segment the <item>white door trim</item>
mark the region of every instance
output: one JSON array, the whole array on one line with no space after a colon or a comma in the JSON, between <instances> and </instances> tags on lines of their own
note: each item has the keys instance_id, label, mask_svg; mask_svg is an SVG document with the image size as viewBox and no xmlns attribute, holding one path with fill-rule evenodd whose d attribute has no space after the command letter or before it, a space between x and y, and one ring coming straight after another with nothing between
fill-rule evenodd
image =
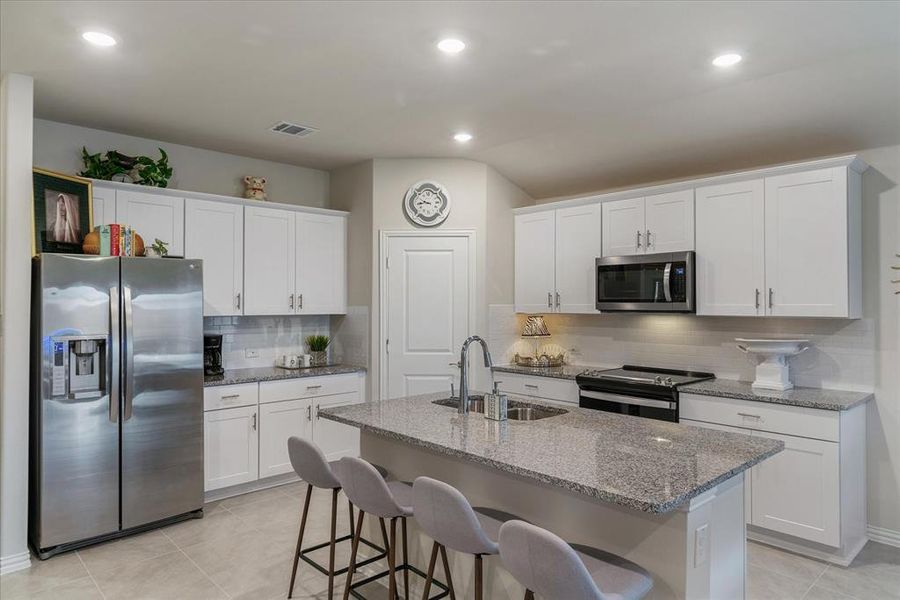
<instances>
[{"instance_id":1,"label":"white door trim","mask_svg":"<svg viewBox=\"0 0 900 600\"><path fill-rule=\"evenodd\" d=\"M476 312L476 263L476 253L475 230L380 230L379 259L379 320L378 343L379 367L378 371L379 379L378 387L380 399L387 396L387 360L385 338L387 330L389 308L386 282L387 278L387 267L388 245L391 238L426 238L430 237L453 238L465 238L467 242L468 255L469 293L469 301L466 331L468 336L472 334Z\"/></svg>"}]
</instances>

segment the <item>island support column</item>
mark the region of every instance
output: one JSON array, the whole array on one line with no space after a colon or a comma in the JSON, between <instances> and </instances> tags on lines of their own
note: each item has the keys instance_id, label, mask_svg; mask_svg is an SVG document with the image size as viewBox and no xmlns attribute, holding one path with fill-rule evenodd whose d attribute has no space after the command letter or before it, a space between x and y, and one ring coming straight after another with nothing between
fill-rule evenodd
<instances>
[{"instance_id":1,"label":"island support column","mask_svg":"<svg viewBox=\"0 0 900 600\"><path fill-rule=\"evenodd\" d=\"M654 589L648 597L653 599L720 600L742 600L745 596L745 562L744 473L740 474L699 495L675 510L662 514L647 513L596 500L585 495L509 473L475 462L445 455L362 431L360 455L367 460L385 467L396 479L411 481L421 474L441 480L460 489L474 505L504 510L554 532L570 542L591 545L624 557L640 565L654 576ZM524 591L502 567L498 557L485 557L484 562L485 598L520 600ZM473 597L474 575L471 557L450 552L451 570L458 597ZM420 566L427 563L431 541L415 527L414 520L410 520L410 560Z\"/></svg>"}]
</instances>

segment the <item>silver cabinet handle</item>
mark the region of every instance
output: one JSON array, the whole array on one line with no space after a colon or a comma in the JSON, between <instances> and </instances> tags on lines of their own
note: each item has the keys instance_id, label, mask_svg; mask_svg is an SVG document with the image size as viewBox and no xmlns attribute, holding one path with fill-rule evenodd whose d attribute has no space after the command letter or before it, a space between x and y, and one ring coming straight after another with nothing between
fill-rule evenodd
<instances>
[{"instance_id":1,"label":"silver cabinet handle","mask_svg":"<svg viewBox=\"0 0 900 600\"><path fill-rule=\"evenodd\" d=\"M239 398L241 394L230 394L228 395L224 395L220 397L221 400L225 400Z\"/></svg>"},{"instance_id":2,"label":"silver cabinet handle","mask_svg":"<svg viewBox=\"0 0 900 600\"><path fill-rule=\"evenodd\" d=\"M318 403L315 408L315 417L317 421L320 417L319 416L320 405Z\"/></svg>"},{"instance_id":3,"label":"silver cabinet handle","mask_svg":"<svg viewBox=\"0 0 900 600\"><path fill-rule=\"evenodd\" d=\"M538 385L534 384L530 384L526 383L525 385L524 383L524 387L534 389L538 389Z\"/></svg>"},{"instance_id":4,"label":"silver cabinet handle","mask_svg":"<svg viewBox=\"0 0 900 600\"><path fill-rule=\"evenodd\" d=\"M290 294L289 299L289 307L292 311L294 308L294 294Z\"/></svg>"},{"instance_id":5,"label":"silver cabinet handle","mask_svg":"<svg viewBox=\"0 0 900 600\"><path fill-rule=\"evenodd\" d=\"M555 304L556 308L559 308L560 306L560 293L557 291L555 295Z\"/></svg>"},{"instance_id":6,"label":"silver cabinet handle","mask_svg":"<svg viewBox=\"0 0 900 600\"><path fill-rule=\"evenodd\" d=\"M748 413L738 412L738 415L743 417L757 419L757 420L761 419L761 415L752 414Z\"/></svg>"},{"instance_id":7,"label":"silver cabinet handle","mask_svg":"<svg viewBox=\"0 0 900 600\"><path fill-rule=\"evenodd\" d=\"M755 288L755 308L758 309L760 308L760 292L759 288Z\"/></svg>"},{"instance_id":8,"label":"silver cabinet handle","mask_svg":"<svg viewBox=\"0 0 900 600\"><path fill-rule=\"evenodd\" d=\"M311 421L312 419L311 412L312 408L311 405L308 405L307 408L307 417L308 421Z\"/></svg>"},{"instance_id":9,"label":"silver cabinet handle","mask_svg":"<svg viewBox=\"0 0 900 600\"><path fill-rule=\"evenodd\" d=\"M239 291L236 296L236 308L239 309L241 308L241 294Z\"/></svg>"},{"instance_id":10,"label":"silver cabinet handle","mask_svg":"<svg viewBox=\"0 0 900 600\"><path fill-rule=\"evenodd\" d=\"M547 302L548 308L552 308L552 294L553 293L549 292L547 294Z\"/></svg>"},{"instance_id":11,"label":"silver cabinet handle","mask_svg":"<svg viewBox=\"0 0 900 600\"><path fill-rule=\"evenodd\" d=\"M252 419L252 430L256 431L257 429L257 414L253 412Z\"/></svg>"},{"instance_id":12,"label":"silver cabinet handle","mask_svg":"<svg viewBox=\"0 0 900 600\"><path fill-rule=\"evenodd\" d=\"M651 232L648 228L648 230L646 230L646 235L645 239L646 247L649 249L651 245Z\"/></svg>"},{"instance_id":13,"label":"silver cabinet handle","mask_svg":"<svg viewBox=\"0 0 900 600\"><path fill-rule=\"evenodd\" d=\"M641 238L642 234L640 230L637 230L636 235L636 245L637 249L642 247L641 242Z\"/></svg>"},{"instance_id":14,"label":"silver cabinet handle","mask_svg":"<svg viewBox=\"0 0 900 600\"><path fill-rule=\"evenodd\" d=\"M306 388L308 390L320 389L323 386L321 385L307 385Z\"/></svg>"},{"instance_id":15,"label":"silver cabinet handle","mask_svg":"<svg viewBox=\"0 0 900 600\"><path fill-rule=\"evenodd\" d=\"M303 309L303 294L299 294L298 297L298 309L301 310Z\"/></svg>"},{"instance_id":16,"label":"silver cabinet handle","mask_svg":"<svg viewBox=\"0 0 900 600\"><path fill-rule=\"evenodd\" d=\"M769 288L768 293L768 307L771 309L773 306L773 295L774 291L773 288Z\"/></svg>"},{"instance_id":17,"label":"silver cabinet handle","mask_svg":"<svg viewBox=\"0 0 900 600\"><path fill-rule=\"evenodd\" d=\"M109 289L110 296L109 307L110 333L107 351L107 373L109 380L109 421L115 423L119 420L119 355L120 347L119 297L118 288L114 286Z\"/></svg>"},{"instance_id":18,"label":"silver cabinet handle","mask_svg":"<svg viewBox=\"0 0 900 600\"><path fill-rule=\"evenodd\" d=\"M134 355L133 322L132 293L130 286L123 286L124 304L124 343L125 349L124 398L123 422L131 418L133 410L134 378Z\"/></svg>"}]
</instances>

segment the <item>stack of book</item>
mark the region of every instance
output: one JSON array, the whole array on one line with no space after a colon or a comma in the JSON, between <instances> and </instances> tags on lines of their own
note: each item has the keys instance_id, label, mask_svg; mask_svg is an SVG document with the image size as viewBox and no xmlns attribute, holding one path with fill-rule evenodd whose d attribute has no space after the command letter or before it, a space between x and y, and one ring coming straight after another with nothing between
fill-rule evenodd
<instances>
[{"instance_id":1,"label":"stack of book","mask_svg":"<svg viewBox=\"0 0 900 600\"><path fill-rule=\"evenodd\" d=\"M135 230L127 225L113 224L97 226L95 229L99 234L100 238L100 256L135 256Z\"/></svg>"}]
</instances>

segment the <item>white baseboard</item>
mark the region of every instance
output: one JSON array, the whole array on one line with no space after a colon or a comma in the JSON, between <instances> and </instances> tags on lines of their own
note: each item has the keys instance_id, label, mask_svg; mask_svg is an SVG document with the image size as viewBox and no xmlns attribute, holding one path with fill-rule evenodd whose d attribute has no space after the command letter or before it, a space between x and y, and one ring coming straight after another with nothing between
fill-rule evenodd
<instances>
[{"instance_id":1,"label":"white baseboard","mask_svg":"<svg viewBox=\"0 0 900 600\"><path fill-rule=\"evenodd\" d=\"M31 566L30 554L27 550L21 553L0 557L0 576L4 575L28 568Z\"/></svg>"},{"instance_id":2,"label":"white baseboard","mask_svg":"<svg viewBox=\"0 0 900 600\"><path fill-rule=\"evenodd\" d=\"M867 528L867 534L869 539L873 541L897 547L900 547L900 531L868 525Z\"/></svg>"}]
</instances>

